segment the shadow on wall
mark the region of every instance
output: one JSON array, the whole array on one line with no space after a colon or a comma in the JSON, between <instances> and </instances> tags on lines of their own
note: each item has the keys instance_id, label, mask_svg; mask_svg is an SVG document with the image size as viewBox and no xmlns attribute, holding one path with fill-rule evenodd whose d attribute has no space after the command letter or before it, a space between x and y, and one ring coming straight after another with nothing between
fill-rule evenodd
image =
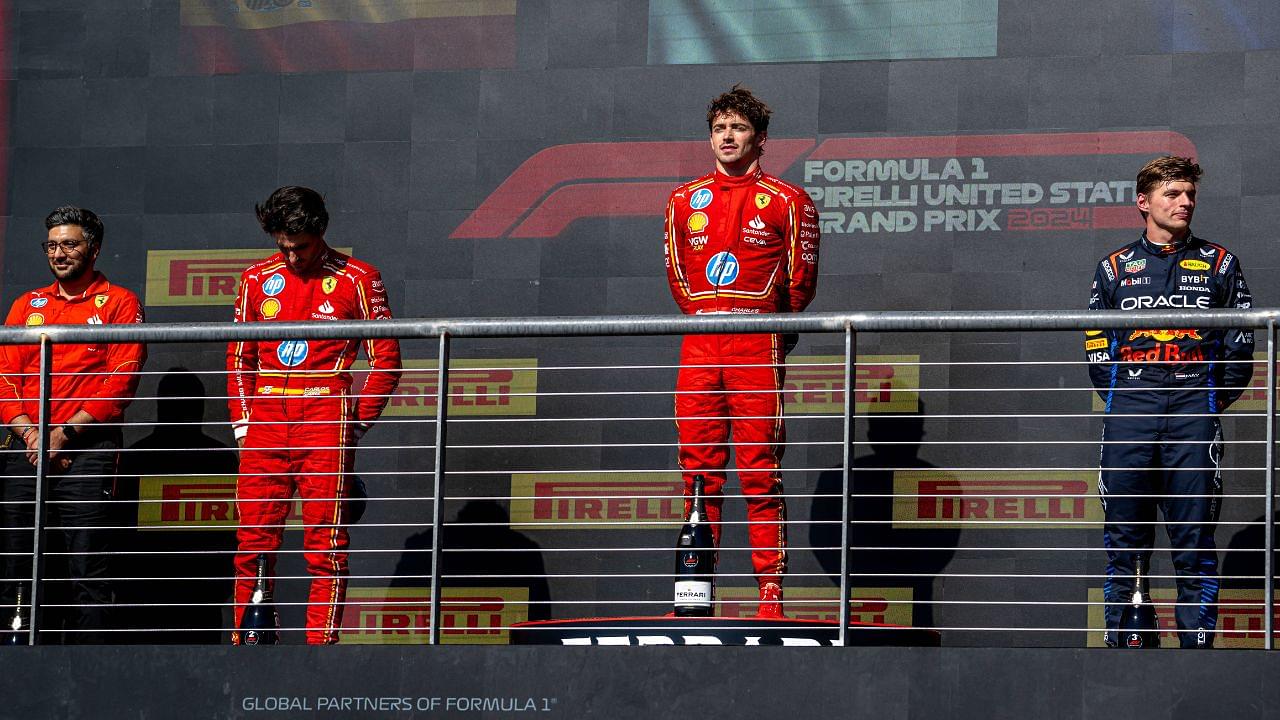
<instances>
[{"instance_id":1,"label":"shadow on wall","mask_svg":"<svg viewBox=\"0 0 1280 720\"><path fill-rule=\"evenodd\" d=\"M852 481L852 508L851 547L862 548L851 553L851 587L906 587L912 590L913 626L930 627L935 625L933 605L936 576L953 557L960 530L922 527L893 528L894 471L934 467L919 457L920 444L924 436L924 405L921 401L919 412L906 416L868 418L867 438L873 453L855 459ZM818 562L837 586L840 572L840 533L842 472L837 468L821 473L816 486L812 514L813 521L828 521L810 525L810 542L815 551ZM926 577L912 577L895 573L922 574Z\"/></svg>"},{"instance_id":2,"label":"shadow on wall","mask_svg":"<svg viewBox=\"0 0 1280 720\"><path fill-rule=\"evenodd\" d=\"M1259 589L1264 588L1265 528L1262 524L1265 520L1265 514L1252 519L1251 524L1238 532L1231 538L1221 566L1224 588ZM1273 572L1280 572L1280 550L1273 548ZM1275 521L1280 524L1280 510L1275 514ZM1273 583L1275 587L1280 587L1279 583Z\"/></svg>"},{"instance_id":3,"label":"shadow on wall","mask_svg":"<svg viewBox=\"0 0 1280 720\"><path fill-rule=\"evenodd\" d=\"M528 620L551 619L549 590L540 546L521 533L511 530L508 509L494 500L471 500L460 509L455 520L444 524L442 544L442 587L527 587L529 592ZM430 583L431 563L430 552L432 536L430 529L409 537L405 544L405 550L396 566L393 587L427 587Z\"/></svg>"},{"instance_id":4,"label":"shadow on wall","mask_svg":"<svg viewBox=\"0 0 1280 720\"><path fill-rule=\"evenodd\" d=\"M158 382L157 421L154 431L128 448L122 455L117 492L117 526L123 528L116 546L123 552L115 562L113 576L143 579L119 581L116 588L121 628L152 628L158 631L123 633L111 641L123 643L219 643L227 636L220 628L231 622L229 612L224 619L224 605L231 600L235 531L232 526L206 530L181 528L148 528L140 526L139 485L160 480L181 483L185 476L223 477L234 486L238 467L237 456L228 445L202 432L207 392L199 377L180 367L174 367ZM233 518L233 501L228 499L224 510L227 518ZM170 606L146 606L161 602Z\"/></svg>"}]
</instances>

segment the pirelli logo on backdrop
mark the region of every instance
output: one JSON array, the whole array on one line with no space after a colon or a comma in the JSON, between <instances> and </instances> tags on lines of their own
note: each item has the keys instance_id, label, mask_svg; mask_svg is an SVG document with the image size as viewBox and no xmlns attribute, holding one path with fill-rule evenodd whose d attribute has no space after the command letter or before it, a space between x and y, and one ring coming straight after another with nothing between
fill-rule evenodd
<instances>
[{"instance_id":1,"label":"pirelli logo on backdrop","mask_svg":"<svg viewBox=\"0 0 1280 720\"><path fill-rule=\"evenodd\" d=\"M165 250L149 250L147 256L147 271L145 305L152 306L232 305L236 297L240 275L249 266L272 255L275 251L269 248L255 249ZM351 247L336 248L339 252L351 254Z\"/></svg>"},{"instance_id":2,"label":"pirelli logo on backdrop","mask_svg":"<svg viewBox=\"0 0 1280 720\"><path fill-rule=\"evenodd\" d=\"M1260 589L1224 589L1220 591L1217 630L1214 641L1214 648L1247 648L1260 649L1264 647L1265 631L1264 592ZM1177 590L1171 586L1152 589L1152 601L1156 606L1162 648L1177 648L1179 643L1172 605L1177 602ZM1087 643L1090 648L1104 646L1102 633L1105 628L1104 615L1104 595L1101 588L1090 588L1088 592L1089 603L1088 620L1089 633ZM1280 608L1276 608L1272 627L1280 627Z\"/></svg>"},{"instance_id":3,"label":"pirelli logo on backdrop","mask_svg":"<svg viewBox=\"0 0 1280 720\"><path fill-rule=\"evenodd\" d=\"M347 603L341 631L341 642L345 644L428 644L430 631L430 587L394 588L370 588L350 587L347 592ZM509 644L509 628L514 623L528 621L529 588L518 587L469 588L442 588L441 609L441 644Z\"/></svg>"},{"instance_id":4,"label":"pirelli logo on backdrop","mask_svg":"<svg viewBox=\"0 0 1280 720\"><path fill-rule=\"evenodd\" d=\"M492 359L454 359L449 363L449 415L536 416L537 360L533 358L520 359L496 358ZM405 360L399 385L384 411L384 416L419 417L435 417L437 408L438 360ZM353 367L357 374L368 371L368 364L362 360Z\"/></svg>"},{"instance_id":5,"label":"pirelli logo on backdrop","mask_svg":"<svg viewBox=\"0 0 1280 720\"><path fill-rule=\"evenodd\" d=\"M675 529L683 520L683 484L679 472L648 473L513 474L511 489L511 528L531 530L600 529L606 530Z\"/></svg>"},{"instance_id":6,"label":"pirelli logo on backdrop","mask_svg":"<svg viewBox=\"0 0 1280 720\"><path fill-rule=\"evenodd\" d=\"M920 380L919 355L868 355L857 357L855 381L855 413L876 413L915 412L918 408ZM794 356L788 359L785 377L784 398L786 413L844 413L844 356L828 356Z\"/></svg>"},{"instance_id":7,"label":"pirelli logo on backdrop","mask_svg":"<svg viewBox=\"0 0 1280 720\"><path fill-rule=\"evenodd\" d=\"M873 588L850 588L850 621L854 622L912 626L913 592L911 588L877 587ZM797 587L787 586L785 611L788 618L802 620L838 621L838 591L837 587ZM736 618L754 617L757 611L758 593L756 588L734 587L722 587L717 589L718 616Z\"/></svg>"},{"instance_id":8,"label":"pirelli logo on backdrop","mask_svg":"<svg viewBox=\"0 0 1280 720\"><path fill-rule=\"evenodd\" d=\"M142 529L213 528L236 528L239 516L236 507L236 477L228 475L209 476L141 476L139 480L138 527ZM286 520L287 529L301 528L301 499L295 499Z\"/></svg>"},{"instance_id":9,"label":"pirelli logo on backdrop","mask_svg":"<svg viewBox=\"0 0 1280 720\"><path fill-rule=\"evenodd\" d=\"M920 470L894 472L893 527L902 529L967 528L971 529L1046 528L1073 529L1101 526L1102 510L1094 492L1097 471L1070 471L986 470L969 472Z\"/></svg>"}]
</instances>

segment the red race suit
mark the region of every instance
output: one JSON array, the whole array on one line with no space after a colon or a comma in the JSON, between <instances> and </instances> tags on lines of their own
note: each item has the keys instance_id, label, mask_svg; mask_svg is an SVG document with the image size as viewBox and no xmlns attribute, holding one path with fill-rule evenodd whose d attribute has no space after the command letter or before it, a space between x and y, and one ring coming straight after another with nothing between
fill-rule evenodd
<instances>
[{"instance_id":1,"label":"red race suit","mask_svg":"<svg viewBox=\"0 0 1280 720\"><path fill-rule=\"evenodd\" d=\"M665 249L668 280L674 298L684 314L800 312L811 302L816 289L820 235L816 207L804 191L757 169L746 176L732 177L716 172L676 188L670 196L666 216ZM694 474L706 476L707 514L719 546L722 493L732 434L740 483L746 498L753 566L760 583L779 582L786 566L785 504L780 472L784 438L782 395L785 355L782 336L774 334L704 335L684 337L675 400L675 411L686 497L691 493Z\"/></svg>"},{"instance_id":2,"label":"red race suit","mask_svg":"<svg viewBox=\"0 0 1280 720\"><path fill-rule=\"evenodd\" d=\"M140 370L146 354L144 345L131 343L97 343L93 344L53 344L53 369L50 426L61 425L82 409L100 423L119 423L137 388ZM59 294L57 283L21 295L14 302L5 321L5 325L30 327L51 324L122 324L143 322L143 310L136 296L125 288L113 285L100 273L95 273L95 279L83 293L65 301ZM0 418L6 425L25 412L34 423L39 418L39 347L35 345L0 345Z\"/></svg>"},{"instance_id":3,"label":"red race suit","mask_svg":"<svg viewBox=\"0 0 1280 720\"><path fill-rule=\"evenodd\" d=\"M227 356L230 414L237 439L243 438L237 494L239 550L236 557L236 627L252 594L258 555L266 552L270 576L295 489L302 500L305 559L312 580L306 619L308 644L335 644L345 599L349 537L344 521L346 480L357 439L382 411L398 383L401 365L398 341L389 338L363 341L371 370L359 395L351 395L351 368L361 343L356 340L285 340L230 342ZM279 253L244 270L233 316L236 322L391 319L383 282L376 268L329 248L318 270L305 277L293 273Z\"/></svg>"}]
</instances>

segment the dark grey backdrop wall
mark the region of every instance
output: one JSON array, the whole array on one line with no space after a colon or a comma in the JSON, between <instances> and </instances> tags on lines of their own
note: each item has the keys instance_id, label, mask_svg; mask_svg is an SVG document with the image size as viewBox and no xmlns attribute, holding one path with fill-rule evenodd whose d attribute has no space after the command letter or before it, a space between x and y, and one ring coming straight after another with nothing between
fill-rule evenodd
<instances>
[{"instance_id":1,"label":"dark grey backdrop wall","mask_svg":"<svg viewBox=\"0 0 1280 720\"><path fill-rule=\"evenodd\" d=\"M147 0L16 0L3 4L9 105L3 296L49 281L38 247L45 213L65 201L94 208L108 224L103 271L144 296L151 322L225 321L238 270L270 249L251 211L278 184L308 184L326 193L333 216L328 240L382 267L396 315L425 317L675 313L663 278L660 218L667 188L710 169L703 112L708 98L742 81L776 109L765 168L811 190L823 215L822 279L813 310L1082 309L1096 260L1138 233L1132 178L1145 159L1168 151L1195 155L1205 168L1195 231L1239 254L1260 307L1276 304L1279 254L1269 226L1280 207L1280 6L1270 0L902 3L891 17L877 17L858 2L800 17L717 2L509 0L466 3ZM946 363L1080 360L1080 338L1075 334L866 336L859 343L869 365L858 448L862 521L855 544L931 550L860 553L865 619L954 627L1045 627L1060 631L1014 633L948 632L949 643L1082 644L1095 614L1102 553L1046 549L1100 545L1096 503L1053 497L1010 508L959 504L965 491L1060 495L1088 493L1098 430L1082 366L1042 364L1020 368ZM674 369L565 372L563 365L673 364L677 340L459 341L454 350L478 369L458 386L487 402L454 411L477 420L452 432L453 443L611 444L673 442L671 422L502 424L506 418L670 416L669 395L521 396L521 392L660 390L673 385ZM448 544L516 549L669 545L671 529L587 529L594 510L534 501L571 486L542 483L535 469L577 469L582 487L626 493L608 471L672 469L671 448L599 448L453 453L451 482L450 494L518 499L448 504L446 519L516 523L510 532L458 530ZM588 577L606 572L666 572L669 552L510 554L501 570L588 576L477 592L482 580L452 580L479 608L454 620L485 627L518 618L665 611L665 582ZM430 538L393 525L428 519L430 450L365 449L360 464L374 494L399 500L372 503L355 547L392 549L356 557L353 595L370 603L422 596ZM831 544L830 525L793 528L793 598L834 598L833 557L802 548ZM790 449L787 490L804 496L829 492L838 481L839 443ZM369 443L394 448L427 442L432 408L404 398ZM201 371L209 395L222 395L222 348L152 347L149 371L181 365ZM792 368L791 414L831 414L831 370ZM837 420L793 419L792 441L838 441ZM840 354L837 338L805 337L792 364ZM1219 531L1220 546L1259 547L1260 528L1236 524ZM1223 518L1237 524L1261 517L1260 498L1229 500ZM635 473L631 494L670 492L674 475ZM836 518L830 501L793 500L795 520ZM1229 492L1257 493L1261 472L1228 472ZM1228 421L1230 437L1262 437L1259 417ZM1238 445L1226 464L1257 469L1262 450ZM1261 558L1236 552L1227 571L1251 575ZM386 641L357 629L380 611L361 609L348 641ZM723 580L725 598L746 600L747 576ZM601 519L643 520L646 510L608 506ZM1236 598L1261 597L1257 580L1225 583ZM406 345L413 367L429 369L432 346ZM155 420L155 402L141 399L129 412L134 423ZM911 494L954 492L946 508L921 505ZM990 607L976 600L1050 600L1064 604ZM936 582L893 572L987 575ZM727 553L725 572L747 573L745 555ZM994 382L1054 392L987 393ZM417 373L404 387L431 393L429 374ZM190 521L140 514L159 529ZM210 401L208 419L225 419L221 401ZM864 20L879 32L840 34ZM674 511L655 503L644 508L669 521ZM1029 417L957 419L980 412ZM1037 468L1011 474L963 468ZM154 397L158 376L149 376L141 393ZM614 604L553 604L597 598Z\"/></svg>"}]
</instances>

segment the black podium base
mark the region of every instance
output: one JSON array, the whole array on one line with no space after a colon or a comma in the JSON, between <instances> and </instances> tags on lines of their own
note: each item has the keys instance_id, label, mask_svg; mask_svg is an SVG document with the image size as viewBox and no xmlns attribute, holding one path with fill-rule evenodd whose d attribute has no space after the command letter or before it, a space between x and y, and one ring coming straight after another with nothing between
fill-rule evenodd
<instances>
[{"instance_id":1,"label":"black podium base","mask_svg":"<svg viewBox=\"0 0 1280 720\"><path fill-rule=\"evenodd\" d=\"M834 621L779 619L656 616L571 619L516 623L511 626L511 644L516 645L648 645L839 646L839 627ZM848 630L845 646L905 646L940 647L940 636L937 631L890 625L852 623Z\"/></svg>"}]
</instances>

